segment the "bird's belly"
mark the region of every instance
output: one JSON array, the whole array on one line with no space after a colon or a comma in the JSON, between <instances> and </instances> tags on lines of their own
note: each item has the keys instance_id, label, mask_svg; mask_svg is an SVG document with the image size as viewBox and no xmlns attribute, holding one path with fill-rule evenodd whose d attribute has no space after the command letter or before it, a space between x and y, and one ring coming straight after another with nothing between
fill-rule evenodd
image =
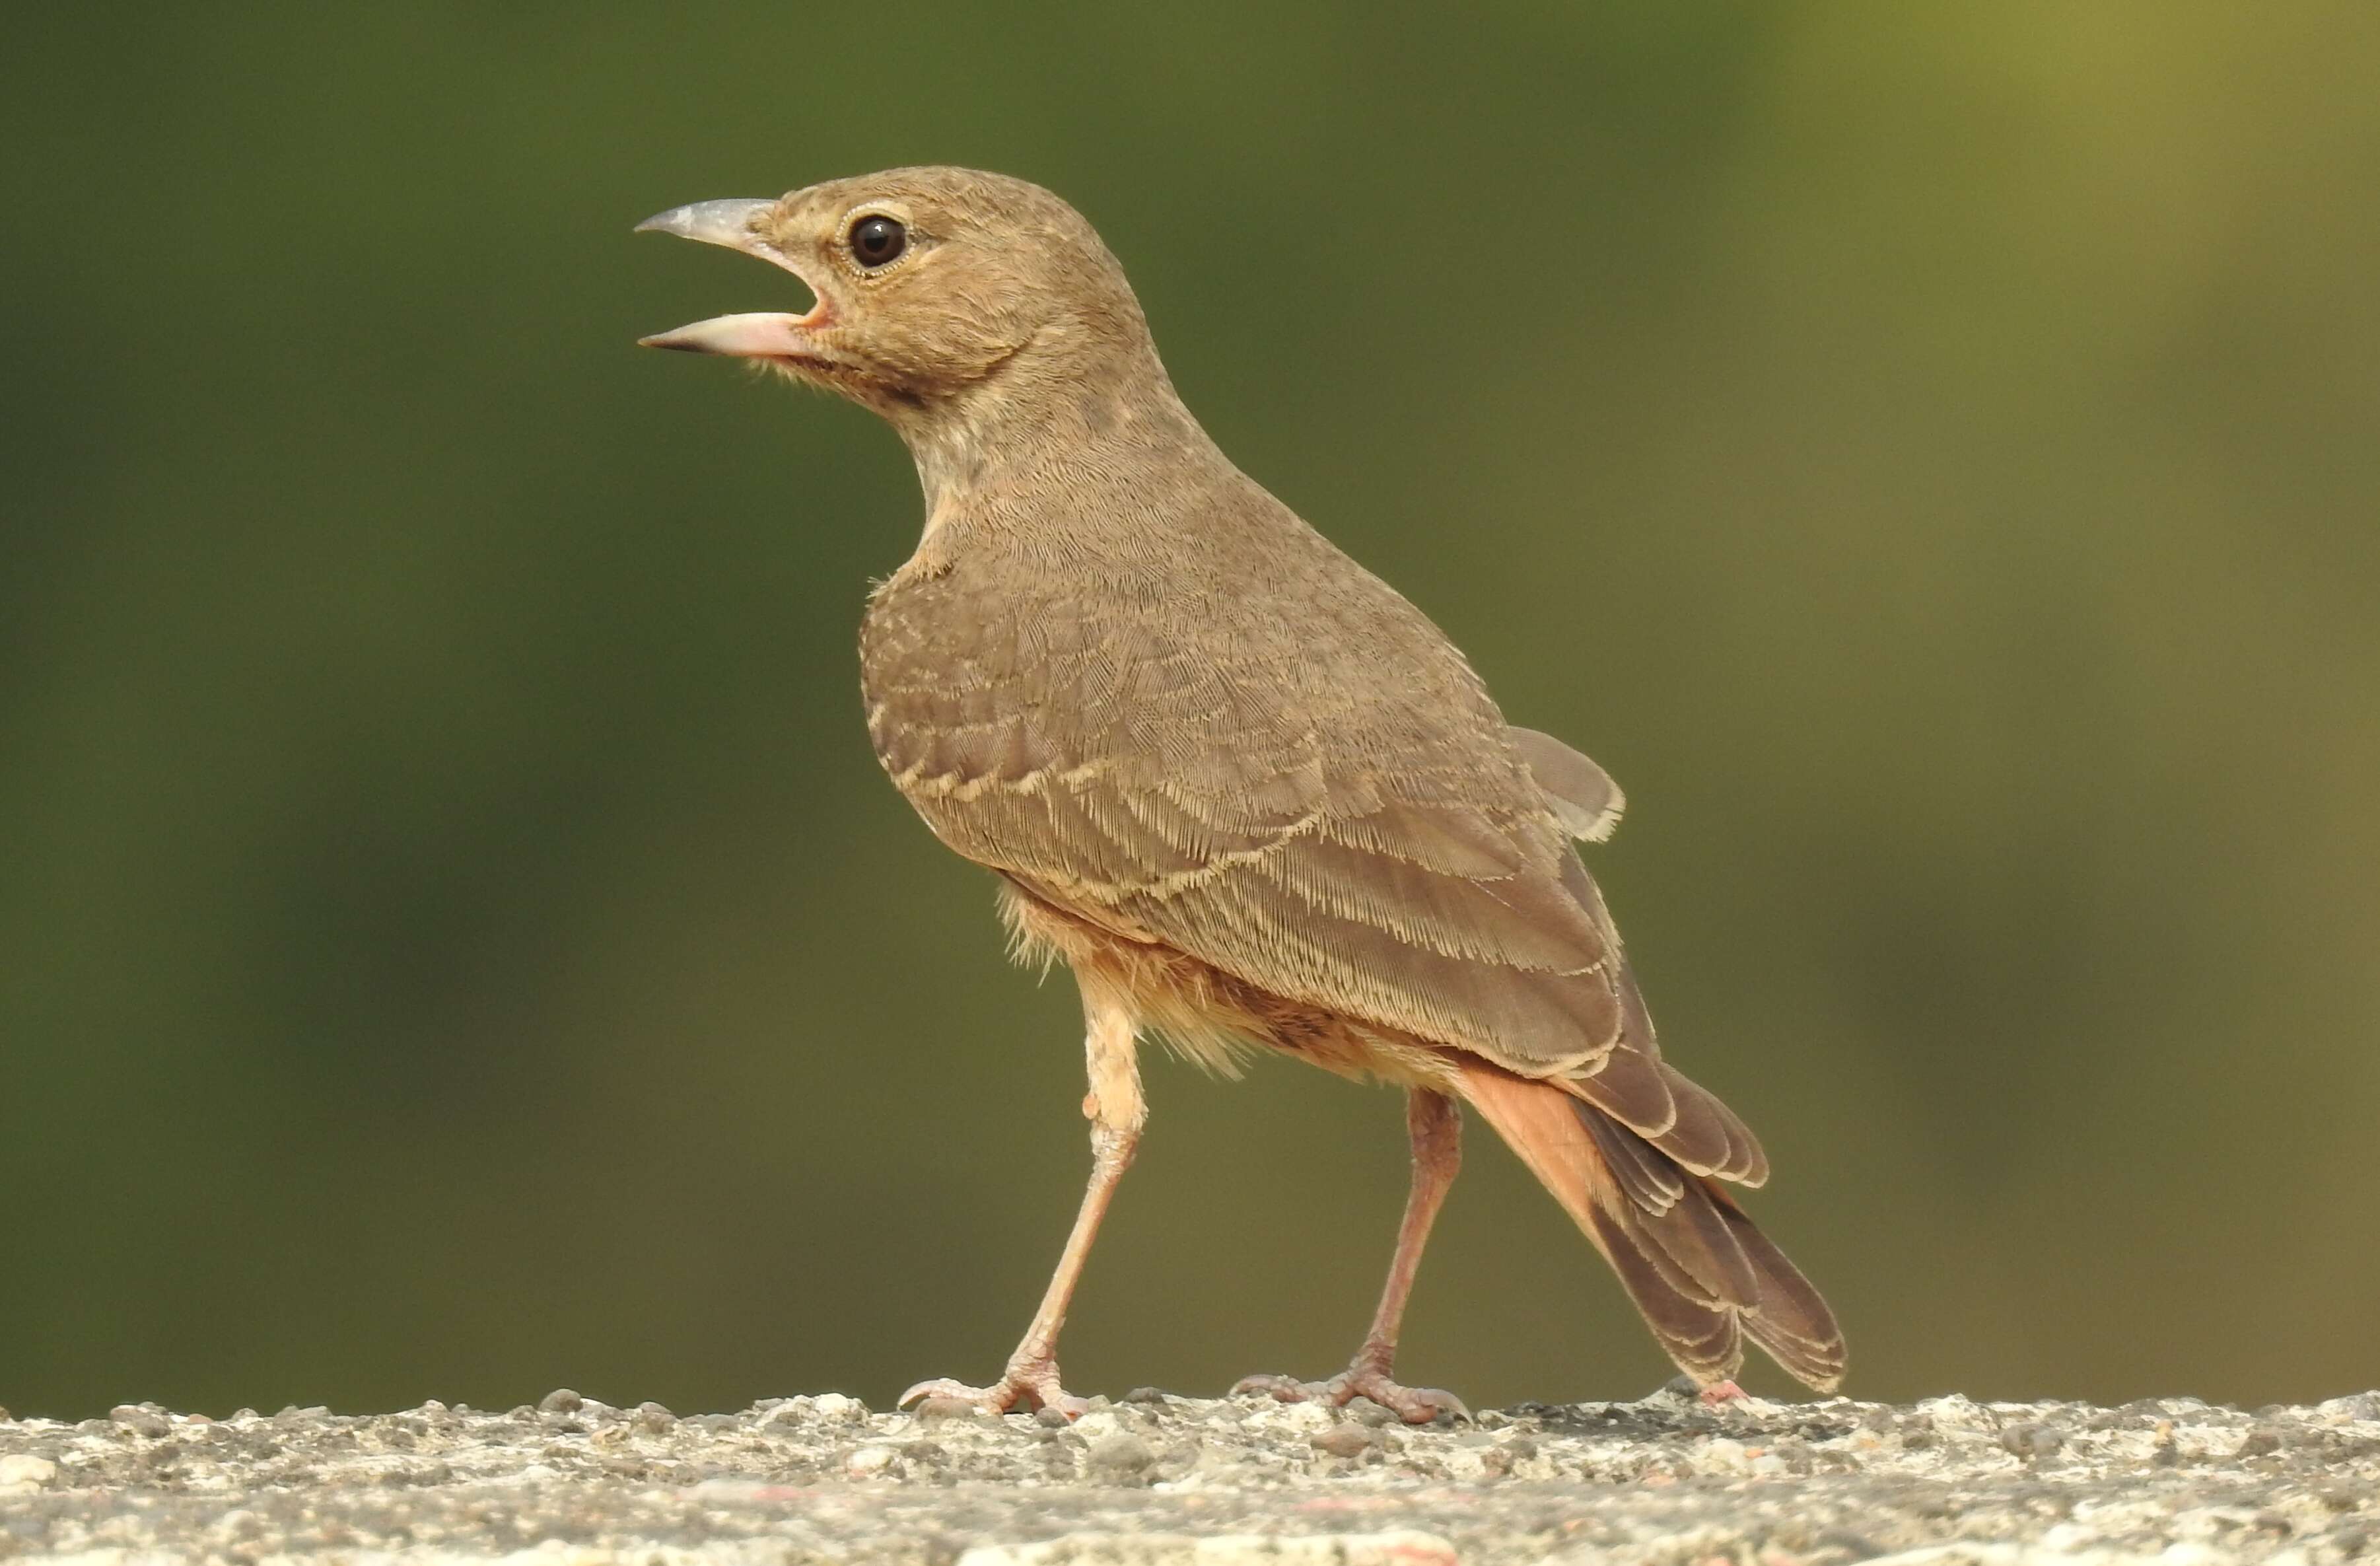
<instances>
[{"instance_id":1,"label":"bird's belly","mask_svg":"<svg viewBox=\"0 0 2380 1566\"><path fill-rule=\"evenodd\" d=\"M1458 1072L1442 1050L1408 1036L1367 1025L1264 990L1166 944L1121 936L1060 909L1013 880L1003 877L1000 905L1022 962L1065 961L1087 988L1097 986L1122 999L1140 1031L1152 1034L1190 1062L1224 1076L1237 1076L1253 1050L1276 1050L1351 1078L1375 1078L1408 1086L1451 1089Z\"/></svg>"}]
</instances>

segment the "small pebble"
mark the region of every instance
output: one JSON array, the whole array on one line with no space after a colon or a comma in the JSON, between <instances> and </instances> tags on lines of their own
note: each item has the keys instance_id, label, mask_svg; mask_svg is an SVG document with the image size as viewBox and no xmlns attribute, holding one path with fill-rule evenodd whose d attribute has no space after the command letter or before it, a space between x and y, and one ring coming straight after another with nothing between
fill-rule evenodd
<instances>
[{"instance_id":1,"label":"small pebble","mask_svg":"<svg viewBox=\"0 0 2380 1566\"><path fill-rule=\"evenodd\" d=\"M2053 1427L2038 1424L2022 1424L2002 1429L1998 1438L1999 1445L2012 1455L2027 1461L2036 1461L2056 1454L2064 1445L2064 1436Z\"/></svg>"},{"instance_id":2,"label":"small pebble","mask_svg":"<svg viewBox=\"0 0 2380 1566\"><path fill-rule=\"evenodd\" d=\"M1355 1458L1378 1444L1381 1439L1376 1431L1360 1425L1350 1423L1339 1425L1310 1438L1310 1444L1318 1451L1335 1457Z\"/></svg>"},{"instance_id":3,"label":"small pebble","mask_svg":"<svg viewBox=\"0 0 2380 1566\"><path fill-rule=\"evenodd\" d=\"M940 1396L922 1399L910 1412L920 1425L937 1424L953 1418L974 1418L980 1413L975 1404L964 1399Z\"/></svg>"},{"instance_id":4,"label":"small pebble","mask_svg":"<svg viewBox=\"0 0 2380 1566\"><path fill-rule=\"evenodd\" d=\"M676 1416L664 1406L653 1402L649 1401L639 1404L635 1412L637 1425L649 1431L658 1433L668 1429L676 1424Z\"/></svg>"},{"instance_id":5,"label":"small pebble","mask_svg":"<svg viewBox=\"0 0 2380 1566\"><path fill-rule=\"evenodd\" d=\"M1090 1446L1086 1460L1094 1474L1111 1479L1136 1476L1156 1463L1156 1454L1147 1442L1134 1435L1119 1433L1101 1438Z\"/></svg>"},{"instance_id":6,"label":"small pebble","mask_svg":"<svg viewBox=\"0 0 2380 1566\"><path fill-rule=\"evenodd\" d=\"M541 1414L569 1414L578 1412L584 1405L585 1400L575 1390L565 1388L552 1390L539 1402L538 1409Z\"/></svg>"},{"instance_id":7,"label":"small pebble","mask_svg":"<svg viewBox=\"0 0 2380 1566\"><path fill-rule=\"evenodd\" d=\"M169 1435L172 1429L172 1422L151 1407L142 1405L119 1405L110 1410L108 1417L111 1422L135 1434L152 1439Z\"/></svg>"},{"instance_id":8,"label":"small pebble","mask_svg":"<svg viewBox=\"0 0 2380 1566\"><path fill-rule=\"evenodd\" d=\"M56 1476L57 1465L54 1461L28 1454L15 1453L0 1457L0 1494L19 1488L34 1489L49 1486Z\"/></svg>"},{"instance_id":9,"label":"small pebble","mask_svg":"<svg viewBox=\"0 0 2380 1566\"><path fill-rule=\"evenodd\" d=\"M1061 1429L1069 1427L1073 1422L1062 1411L1046 1406L1035 1411L1032 1417L1037 1426L1049 1429Z\"/></svg>"},{"instance_id":10,"label":"small pebble","mask_svg":"<svg viewBox=\"0 0 2380 1566\"><path fill-rule=\"evenodd\" d=\"M1316 1431L1337 1423L1334 1412L1314 1402L1298 1402L1277 1404L1263 1412L1269 1416L1267 1421L1293 1430L1301 1427Z\"/></svg>"}]
</instances>

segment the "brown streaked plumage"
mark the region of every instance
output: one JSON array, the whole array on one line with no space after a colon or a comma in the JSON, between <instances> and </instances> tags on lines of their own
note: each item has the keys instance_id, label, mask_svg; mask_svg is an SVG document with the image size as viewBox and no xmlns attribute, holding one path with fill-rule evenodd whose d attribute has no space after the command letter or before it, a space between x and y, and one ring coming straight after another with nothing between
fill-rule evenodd
<instances>
[{"instance_id":1,"label":"brown streaked plumage","mask_svg":"<svg viewBox=\"0 0 2380 1566\"><path fill-rule=\"evenodd\" d=\"M1065 960L1084 995L1095 1166L1081 1213L1040 1308L997 1384L924 1383L907 1396L957 1395L989 1407L1081 1407L1059 1384L1054 1343L1092 1239L1146 1119L1135 1049L1144 1032L1225 1071L1243 1050L1268 1049L1407 1087L1415 1182L1378 1314L1350 1369L1324 1385L1253 1378L1280 1396L1370 1397L1415 1420L1460 1404L1390 1378L1402 1309L1432 1220L1459 1161L1459 1099L1498 1130L1612 1265L1667 1352L1706 1388L1734 1373L1747 1336L1809 1385L1831 1390L1843 1370L1842 1339L1824 1302L1720 1187L1766 1180L1759 1143L1729 1109L1665 1062L1615 929L1572 840L1601 841L1618 821L1621 794L1597 765L1549 736L1508 725L1460 651L1418 611L1230 464L1177 399L1121 267L1075 211L1036 185L968 170L916 167L815 186L773 200L700 202L642 225L747 250L799 274L818 295L808 314L725 316L646 340L650 345L755 358L880 412L910 445L926 495L924 537L870 602L860 645L868 730L889 775L945 844L1001 875L1002 910L1022 949Z\"/></svg>"}]
</instances>

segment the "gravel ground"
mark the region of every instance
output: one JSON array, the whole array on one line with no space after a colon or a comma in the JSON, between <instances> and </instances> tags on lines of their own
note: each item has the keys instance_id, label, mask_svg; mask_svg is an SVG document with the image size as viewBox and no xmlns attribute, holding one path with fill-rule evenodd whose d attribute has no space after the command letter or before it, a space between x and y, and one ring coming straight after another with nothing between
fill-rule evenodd
<instances>
[{"instance_id":1,"label":"gravel ground","mask_svg":"<svg viewBox=\"0 0 2380 1566\"><path fill-rule=\"evenodd\" d=\"M506 1414L441 1405L365 1417L300 1408L214 1420L139 1404L79 1425L0 1416L0 1560L134 1566L152 1561L563 1562L929 1562L935 1566L1430 1566L1552 1560L1650 1566L2027 1566L2052 1559L2204 1566L2240 1560L2309 1566L2380 1557L2380 1392L2250 1413L2177 1398L2105 1409L2070 1403L1979 1404L1953 1395L1901 1408L1837 1400L1793 1405L1747 1399L1714 1409L1670 1389L1638 1402L1517 1406L1461 1426L1407 1429L1366 1402L1340 1414L1257 1400L1197 1401L1143 1390L1067 1426L1051 1416L979 1417L953 1408L880 1414L840 1394L767 1401L741 1413L678 1417L654 1404L617 1409L565 1390Z\"/></svg>"}]
</instances>

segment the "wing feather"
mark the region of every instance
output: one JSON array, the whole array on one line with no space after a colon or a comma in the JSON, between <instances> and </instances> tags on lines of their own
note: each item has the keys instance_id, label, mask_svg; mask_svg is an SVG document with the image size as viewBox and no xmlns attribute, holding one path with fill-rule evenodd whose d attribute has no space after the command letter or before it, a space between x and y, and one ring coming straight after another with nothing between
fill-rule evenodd
<instances>
[{"instance_id":1,"label":"wing feather","mask_svg":"<svg viewBox=\"0 0 2380 1566\"><path fill-rule=\"evenodd\" d=\"M1535 730L1513 726L1508 732L1563 828L1576 837L1592 842L1605 842L1618 826L1626 800L1618 784L1598 764L1552 736Z\"/></svg>"},{"instance_id":2,"label":"wing feather","mask_svg":"<svg viewBox=\"0 0 2380 1566\"><path fill-rule=\"evenodd\" d=\"M876 595L862 634L870 731L886 770L944 843L1099 925L1162 942L1281 998L1473 1051L1524 1074L1544 1075L1606 1063L1625 1031L1620 942L1568 841L1573 830L1616 812L1618 791L1591 761L1533 732L1510 730L1468 664L1419 612L1295 521L1266 540L1283 552L1262 580L1208 580L1214 552L1144 539L1133 559L1101 562L1098 536L1070 536L1064 559L1031 559L1029 542L980 537L943 558L923 552ZM1677 1118L1663 1077L1633 1060L1607 1064L1614 1114L1646 1131Z\"/></svg>"}]
</instances>

